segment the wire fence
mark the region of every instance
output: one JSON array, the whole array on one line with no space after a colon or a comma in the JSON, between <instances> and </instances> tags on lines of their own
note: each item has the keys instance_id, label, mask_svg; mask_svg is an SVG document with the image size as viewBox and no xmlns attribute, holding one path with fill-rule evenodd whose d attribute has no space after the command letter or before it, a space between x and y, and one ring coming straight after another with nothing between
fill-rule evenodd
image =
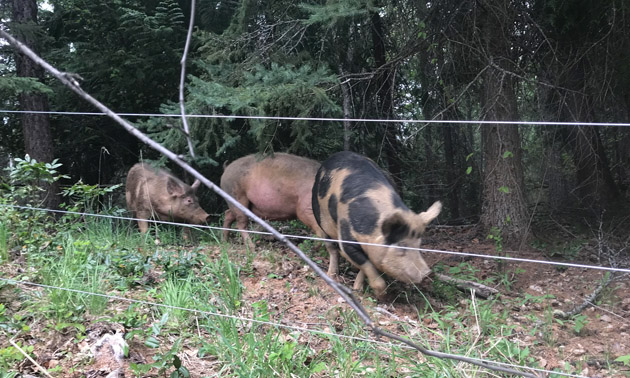
<instances>
[{"instance_id":1,"label":"wire fence","mask_svg":"<svg viewBox=\"0 0 630 378\"><path fill-rule=\"evenodd\" d=\"M604 271L630 274L630 269L624 268L573 263L569 263L556 261L522 258L516 257L491 255L467 252L422 248L397 246L397 248L421 252L451 255L463 257L471 257L519 263L531 263L548 265L569 268L574 268L591 269ZM218 231L227 231L240 232L244 231L255 234L272 236L271 232L252 230L248 230L207 225L195 225L186 223L167 221L152 219L143 219L113 215L71 211L50 209L16 205L0 204L0 207L48 212L73 215L113 219L132 221L145 221L150 223L159 224L171 225L189 228L213 230ZM344 241L310 236L286 234L282 233L284 237L292 239L338 243L362 245L366 246L389 247L388 245L375 243L369 243L354 241ZM505 251L511 253L516 252Z\"/></svg>"},{"instance_id":2,"label":"wire fence","mask_svg":"<svg viewBox=\"0 0 630 378\"><path fill-rule=\"evenodd\" d=\"M119 301L175 310L179 310L201 315L225 318L242 321L248 323L253 323L303 332L329 337L334 337L356 341L360 341L375 344L386 347L413 350L416 349L404 344L396 344L383 342L378 340L356 337L309 328L250 318L195 309L185 307L173 306L160 303L140 300L106 294L97 293L74 289L25 281L19 281L0 277L0 281L10 284L41 288L53 290L57 290L91 296L96 296ZM562 376L580 378L589 378L585 376L514 364L448 353L441 353L445 356L453 358L458 358L465 357L481 363L503 366L508 368L525 369L533 372L558 375Z\"/></svg>"},{"instance_id":3,"label":"wire fence","mask_svg":"<svg viewBox=\"0 0 630 378\"><path fill-rule=\"evenodd\" d=\"M346 118L324 117L302 117L239 115L234 114L230 115L220 114L186 114L186 118L234 119L244 119L294 121L335 122L390 123L415 124L488 124L546 126L583 126L606 127L630 127L630 123L602 122L570 122L513 120L515 121L459 120L446 120L428 119L424 120L412 119L386 119ZM0 109L0 113L11 114L37 114L60 115L85 116L109 116L105 113L93 112L53 111L26 111L18 110ZM115 113L120 116L127 117L154 117L181 118L182 114L144 113Z\"/></svg>"}]
</instances>

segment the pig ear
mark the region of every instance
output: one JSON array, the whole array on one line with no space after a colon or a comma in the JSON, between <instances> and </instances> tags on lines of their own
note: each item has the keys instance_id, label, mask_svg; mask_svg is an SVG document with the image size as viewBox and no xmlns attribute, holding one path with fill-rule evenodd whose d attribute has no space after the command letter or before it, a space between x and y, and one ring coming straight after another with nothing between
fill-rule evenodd
<instances>
[{"instance_id":1,"label":"pig ear","mask_svg":"<svg viewBox=\"0 0 630 378\"><path fill-rule=\"evenodd\" d=\"M403 239L408 235L410 230L409 225L404 217L399 213L395 213L383 221L381 228L383 235L385 238L385 244L393 244Z\"/></svg>"},{"instance_id":2,"label":"pig ear","mask_svg":"<svg viewBox=\"0 0 630 378\"><path fill-rule=\"evenodd\" d=\"M195 192L196 192L200 185L200 180L198 179L196 179L191 186L191 187L194 193Z\"/></svg>"},{"instance_id":3,"label":"pig ear","mask_svg":"<svg viewBox=\"0 0 630 378\"><path fill-rule=\"evenodd\" d=\"M436 201L428 210L419 214L419 216L424 224L426 225L428 224L434 219L438 216L441 211L442 207L442 205L440 201Z\"/></svg>"},{"instance_id":4,"label":"pig ear","mask_svg":"<svg viewBox=\"0 0 630 378\"><path fill-rule=\"evenodd\" d=\"M182 185L172 178L169 177L167 181L167 191L169 195L176 196L180 196L184 194L185 194L185 189L181 186Z\"/></svg>"}]
</instances>

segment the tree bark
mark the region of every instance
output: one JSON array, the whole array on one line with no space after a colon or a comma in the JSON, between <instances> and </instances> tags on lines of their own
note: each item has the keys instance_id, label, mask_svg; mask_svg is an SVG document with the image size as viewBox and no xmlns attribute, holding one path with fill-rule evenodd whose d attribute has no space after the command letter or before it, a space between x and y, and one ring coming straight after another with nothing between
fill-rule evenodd
<instances>
[{"instance_id":1,"label":"tree bark","mask_svg":"<svg viewBox=\"0 0 630 378\"><path fill-rule=\"evenodd\" d=\"M380 15L376 12L371 12L371 23L373 50L376 74L376 98L378 111L377 115L386 119L393 119L393 73L391 67L387 67L386 49L385 40L385 29ZM389 172L394 182L402 195L402 166L400 158L400 154L401 148L398 129L398 124L389 122L383 125L385 130L384 137L384 150Z\"/></svg>"},{"instance_id":2,"label":"tree bark","mask_svg":"<svg viewBox=\"0 0 630 378\"><path fill-rule=\"evenodd\" d=\"M460 212L459 201L461 181L456 171L455 156L456 153L453 140L454 138L453 125L443 124L441 127L442 135L444 142L444 156L446 164L446 178L448 190L448 207L450 211L450 215L452 219L456 219L460 218Z\"/></svg>"},{"instance_id":3,"label":"tree bark","mask_svg":"<svg viewBox=\"0 0 630 378\"><path fill-rule=\"evenodd\" d=\"M22 127L26 154L38 161L50 163L54 158L54 149L48 114L23 113L21 117ZM37 23L37 0L13 0L13 19L16 38L34 50L38 51L37 40L34 36L34 27ZM20 109L26 111L49 111L49 105L46 95L39 93L21 93L18 98L20 105ZM44 71L35 62L17 52L15 53L16 71L18 77L32 77L42 80ZM43 183L42 185L46 191L43 198L43 206L54 209L58 208L60 201L57 183Z\"/></svg>"},{"instance_id":4,"label":"tree bark","mask_svg":"<svg viewBox=\"0 0 630 378\"><path fill-rule=\"evenodd\" d=\"M483 186L481 224L488 231L494 227L498 229L505 246L518 246L529 236L528 219L524 193L524 178L519 130L517 125L485 124L481 127L483 170ZM492 2L484 2L485 6L481 9L480 22L480 36L489 61L485 62L488 66L483 74L481 97L483 120L518 120L514 78L502 67L509 67L510 47L507 33L509 33L509 18L503 16L510 13L505 2L490 4ZM490 11L489 7L497 7Z\"/></svg>"}]
</instances>

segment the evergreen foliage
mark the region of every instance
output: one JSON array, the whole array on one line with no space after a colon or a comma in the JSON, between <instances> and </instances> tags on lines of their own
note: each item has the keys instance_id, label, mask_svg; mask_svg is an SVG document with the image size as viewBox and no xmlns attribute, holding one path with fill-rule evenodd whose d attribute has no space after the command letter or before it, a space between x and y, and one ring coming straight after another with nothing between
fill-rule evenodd
<instances>
[{"instance_id":1,"label":"evergreen foliage","mask_svg":"<svg viewBox=\"0 0 630 378\"><path fill-rule=\"evenodd\" d=\"M624 122L630 114L628 3L619 0L566 2L562 1L500 2L401 2L362 0L310 1L235 1L198 0L184 95L188 114L251 116L420 119L498 119L491 114L495 93L515 99L511 117L527 120ZM626 128L518 127L520 147L498 146L497 163L517 162L505 172L522 168L523 183L502 183L494 188L484 186L492 156L483 147L491 142L482 138L482 129L473 125L435 125L365 122L320 122L291 120L231 118L189 118L197 155L195 165L215 183L221 175L221 165L247 154L286 151L322 160L345 146L370 157L391 172L409 206L417 210L438 199L445 201L444 220L475 223L489 209L482 206L490 189L506 194L523 192L528 209L563 212L569 209L593 220L605 209L625 209L630 192L630 131ZM188 2L172 0L90 2L85 0L51 0L51 8L39 9L39 25L19 25L20 31L37 38L39 51L61 70L80 74L82 87L118 112L179 114L178 91L181 58L190 11ZM52 116L51 121L58 156L67 174L88 184L121 182L128 168L139 159L160 159L104 117ZM94 111L73 94L45 76L43 82L15 78L12 51L0 45L0 92L4 109L16 109L18 93L33 91L47 94L52 110ZM179 118L129 117L145 131L178 154L188 154ZM3 113L0 153L23 156L19 117ZM10 27L10 5L2 4L3 27ZM207 208L223 209L223 202L209 196Z\"/></svg>"}]
</instances>

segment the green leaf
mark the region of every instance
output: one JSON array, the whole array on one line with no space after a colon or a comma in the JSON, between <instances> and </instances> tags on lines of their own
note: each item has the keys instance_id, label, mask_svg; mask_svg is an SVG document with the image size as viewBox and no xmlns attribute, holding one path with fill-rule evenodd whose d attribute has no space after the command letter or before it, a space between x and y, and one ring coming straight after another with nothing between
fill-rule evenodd
<instances>
[{"instance_id":1,"label":"green leaf","mask_svg":"<svg viewBox=\"0 0 630 378\"><path fill-rule=\"evenodd\" d=\"M510 189L506 186L502 186L498 188L499 191L503 193L508 194L510 193Z\"/></svg>"},{"instance_id":2,"label":"green leaf","mask_svg":"<svg viewBox=\"0 0 630 378\"><path fill-rule=\"evenodd\" d=\"M513 153L510 151L505 151L503 155L503 157L504 159L510 157L510 158L513 157Z\"/></svg>"},{"instance_id":3,"label":"green leaf","mask_svg":"<svg viewBox=\"0 0 630 378\"><path fill-rule=\"evenodd\" d=\"M159 340L158 340L154 337L152 336L148 338L147 339L144 344L148 347L151 348L158 348L160 344Z\"/></svg>"},{"instance_id":4,"label":"green leaf","mask_svg":"<svg viewBox=\"0 0 630 378\"><path fill-rule=\"evenodd\" d=\"M628 355L624 355L619 357L614 360L616 362L621 362L625 365L623 366L630 366L630 354Z\"/></svg>"},{"instance_id":5,"label":"green leaf","mask_svg":"<svg viewBox=\"0 0 630 378\"><path fill-rule=\"evenodd\" d=\"M466 172L467 176L468 174L469 176L472 171L472 167L470 165L469 167L467 167Z\"/></svg>"}]
</instances>

